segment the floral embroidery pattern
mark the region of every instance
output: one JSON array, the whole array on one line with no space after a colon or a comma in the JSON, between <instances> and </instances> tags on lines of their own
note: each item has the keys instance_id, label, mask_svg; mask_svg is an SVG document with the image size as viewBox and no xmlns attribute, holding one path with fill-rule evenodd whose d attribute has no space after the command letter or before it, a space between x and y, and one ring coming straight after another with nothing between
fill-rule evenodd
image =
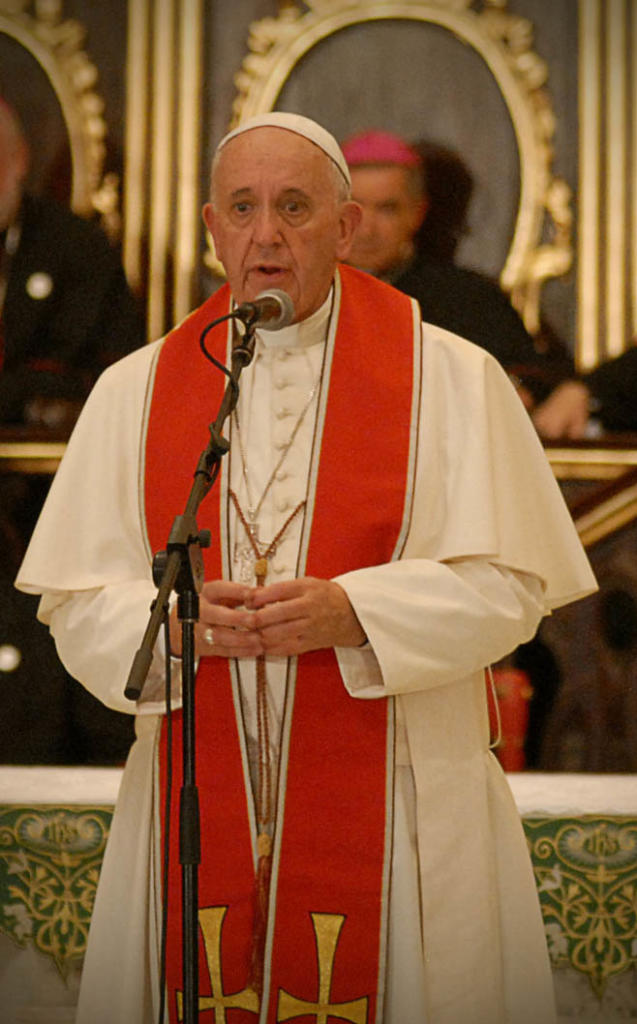
<instances>
[{"instance_id":1,"label":"floral embroidery pattern","mask_svg":"<svg viewBox=\"0 0 637 1024\"><path fill-rule=\"evenodd\" d=\"M112 816L111 809L47 807L0 807L0 929L23 948L30 942L41 952L53 958L61 974L65 977L71 962L83 958L101 863Z\"/></svg>"},{"instance_id":2,"label":"floral embroidery pattern","mask_svg":"<svg viewBox=\"0 0 637 1024\"><path fill-rule=\"evenodd\" d=\"M634 966L637 955L637 819L621 817L583 816L575 818L525 819L524 826L531 853L550 955L554 967L569 966L588 976L595 995L601 999L610 979Z\"/></svg>"}]
</instances>

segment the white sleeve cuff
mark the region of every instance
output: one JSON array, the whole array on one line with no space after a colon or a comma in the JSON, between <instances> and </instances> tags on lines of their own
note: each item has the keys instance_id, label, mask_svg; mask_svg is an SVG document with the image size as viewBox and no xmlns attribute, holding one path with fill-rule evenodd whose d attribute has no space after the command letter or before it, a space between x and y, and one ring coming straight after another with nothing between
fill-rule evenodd
<instances>
[{"instance_id":1,"label":"white sleeve cuff","mask_svg":"<svg viewBox=\"0 0 637 1024\"><path fill-rule=\"evenodd\" d=\"M336 647L335 652L343 682L349 694L354 697L361 698L377 698L387 696L379 664L371 645L368 641L360 647Z\"/></svg>"}]
</instances>

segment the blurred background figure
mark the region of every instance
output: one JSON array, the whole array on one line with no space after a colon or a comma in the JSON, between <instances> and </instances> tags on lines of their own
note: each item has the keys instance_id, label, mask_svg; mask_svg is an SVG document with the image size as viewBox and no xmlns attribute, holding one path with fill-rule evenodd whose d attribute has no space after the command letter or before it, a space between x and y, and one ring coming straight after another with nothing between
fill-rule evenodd
<instances>
[{"instance_id":1,"label":"blurred background figure","mask_svg":"<svg viewBox=\"0 0 637 1024\"><path fill-rule=\"evenodd\" d=\"M423 320L465 337L489 351L515 380L519 395L529 412L550 393L556 381L573 375L573 362L559 345L536 344L509 299L496 282L476 271L455 265L456 248L467 228L469 207L474 181L460 156L446 147L424 141L411 144L391 132L371 130L350 137L342 146L352 176L352 194L364 212L352 246L349 262L385 280L418 300ZM525 675L525 691L531 694L525 713L524 762L530 769L538 764L544 726L560 685L559 669L550 649L537 637L518 648L502 669Z\"/></svg>"},{"instance_id":2,"label":"blurred background figure","mask_svg":"<svg viewBox=\"0 0 637 1024\"><path fill-rule=\"evenodd\" d=\"M422 257L450 263L457 263L457 249L464 236L469 234L469 209L474 191L474 180L468 168L458 153L446 146L426 140L417 140L411 147L418 153L422 161L427 199L427 212L415 236L415 249Z\"/></svg>"},{"instance_id":3,"label":"blurred background figure","mask_svg":"<svg viewBox=\"0 0 637 1024\"><path fill-rule=\"evenodd\" d=\"M467 212L473 189L472 177L459 156L445 147L422 141L413 144L388 131L369 130L346 139L342 146L351 171L353 196L363 209L363 219L355 239L349 262L385 280L419 300L424 320L460 335L489 350L516 380L520 396L528 410L548 395L557 381L572 372L572 361L564 354L558 359L534 342L509 299L496 282L478 272L455 264L456 247L467 227Z\"/></svg>"},{"instance_id":4,"label":"blurred background figure","mask_svg":"<svg viewBox=\"0 0 637 1024\"><path fill-rule=\"evenodd\" d=\"M96 378L108 364L145 343L145 330L140 306L128 285L119 255L97 223L84 219L53 199L32 195L25 190L30 148L14 109L0 97L0 432L5 439L66 438ZM4 552L0 572L0 679L3 695L3 713L0 719L0 763L118 763L124 758L133 735L127 717L108 711L63 670L48 631L35 618L37 602L13 589L13 580L50 484L48 475L0 473L0 540Z\"/></svg>"},{"instance_id":5,"label":"blurred background figure","mask_svg":"<svg viewBox=\"0 0 637 1024\"><path fill-rule=\"evenodd\" d=\"M111 362L144 343L144 327L140 307L129 288L118 253L97 224L79 216L52 199L30 195L23 190L29 166L29 147L14 110L0 97L0 322L2 330L0 356L0 423L33 425L68 430L97 376Z\"/></svg>"},{"instance_id":6,"label":"blurred background figure","mask_svg":"<svg viewBox=\"0 0 637 1024\"><path fill-rule=\"evenodd\" d=\"M576 440L598 436L605 431L615 432L637 432L637 338L634 346L621 354L602 363L592 371L561 382L546 400L533 411L533 420L540 435L547 440L562 439Z\"/></svg>"}]
</instances>

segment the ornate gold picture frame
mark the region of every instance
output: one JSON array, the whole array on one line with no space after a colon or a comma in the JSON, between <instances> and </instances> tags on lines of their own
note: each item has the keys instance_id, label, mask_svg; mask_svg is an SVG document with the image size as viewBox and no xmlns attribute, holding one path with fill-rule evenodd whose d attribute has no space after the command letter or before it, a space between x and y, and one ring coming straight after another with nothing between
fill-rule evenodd
<instances>
[{"instance_id":1,"label":"ornate gold picture frame","mask_svg":"<svg viewBox=\"0 0 637 1024\"><path fill-rule=\"evenodd\" d=\"M71 208L83 215L99 212L105 230L113 238L117 237L120 227L117 177L113 174L103 175L105 152L106 123L103 116L104 102L97 89L99 72L84 50L86 31L78 20L64 17L62 0L37 1L33 4L26 0L0 0L0 36L4 35L24 49L37 63L45 75L59 105L67 132L71 158Z\"/></svg>"},{"instance_id":2,"label":"ornate gold picture frame","mask_svg":"<svg viewBox=\"0 0 637 1024\"><path fill-rule=\"evenodd\" d=\"M503 288L508 291L532 334L540 328L539 310L541 289L546 279L564 274L572 264L570 187L552 173L552 143L555 119L547 87L547 65L533 49L533 27L529 21L507 10L506 0L485 0L479 5L469 0L381 0L311 0L307 3L282 3L279 16L255 22L249 31L248 53L235 80L238 92L233 109L233 126L252 115L274 109L282 91L304 57L315 47L341 31L367 23L386 21L410 21L422 26L437 26L470 48L484 61L497 84L513 124L519 159L519 201L512 238L499 278Z\"/></svg>"}]
</instances>

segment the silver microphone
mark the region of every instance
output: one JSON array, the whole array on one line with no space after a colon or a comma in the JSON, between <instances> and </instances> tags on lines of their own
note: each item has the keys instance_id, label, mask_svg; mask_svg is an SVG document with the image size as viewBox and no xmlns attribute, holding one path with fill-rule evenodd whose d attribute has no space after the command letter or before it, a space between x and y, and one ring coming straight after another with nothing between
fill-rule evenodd
<instances>
[{"instance_id":1,"label":"silver microphone","mask_svg":"<svg viewBox=\"0 0 637 1024\"><path fill-rule=\"evenodd\" d=\"M278 289L270 289L260 293L253 302L243 302L233 311L233 315L247 324L257 328L261 327L271 330L278 330L289 325L293 321L295 313L293 302L288 294Z\"/></svg>"}]
</instances>

